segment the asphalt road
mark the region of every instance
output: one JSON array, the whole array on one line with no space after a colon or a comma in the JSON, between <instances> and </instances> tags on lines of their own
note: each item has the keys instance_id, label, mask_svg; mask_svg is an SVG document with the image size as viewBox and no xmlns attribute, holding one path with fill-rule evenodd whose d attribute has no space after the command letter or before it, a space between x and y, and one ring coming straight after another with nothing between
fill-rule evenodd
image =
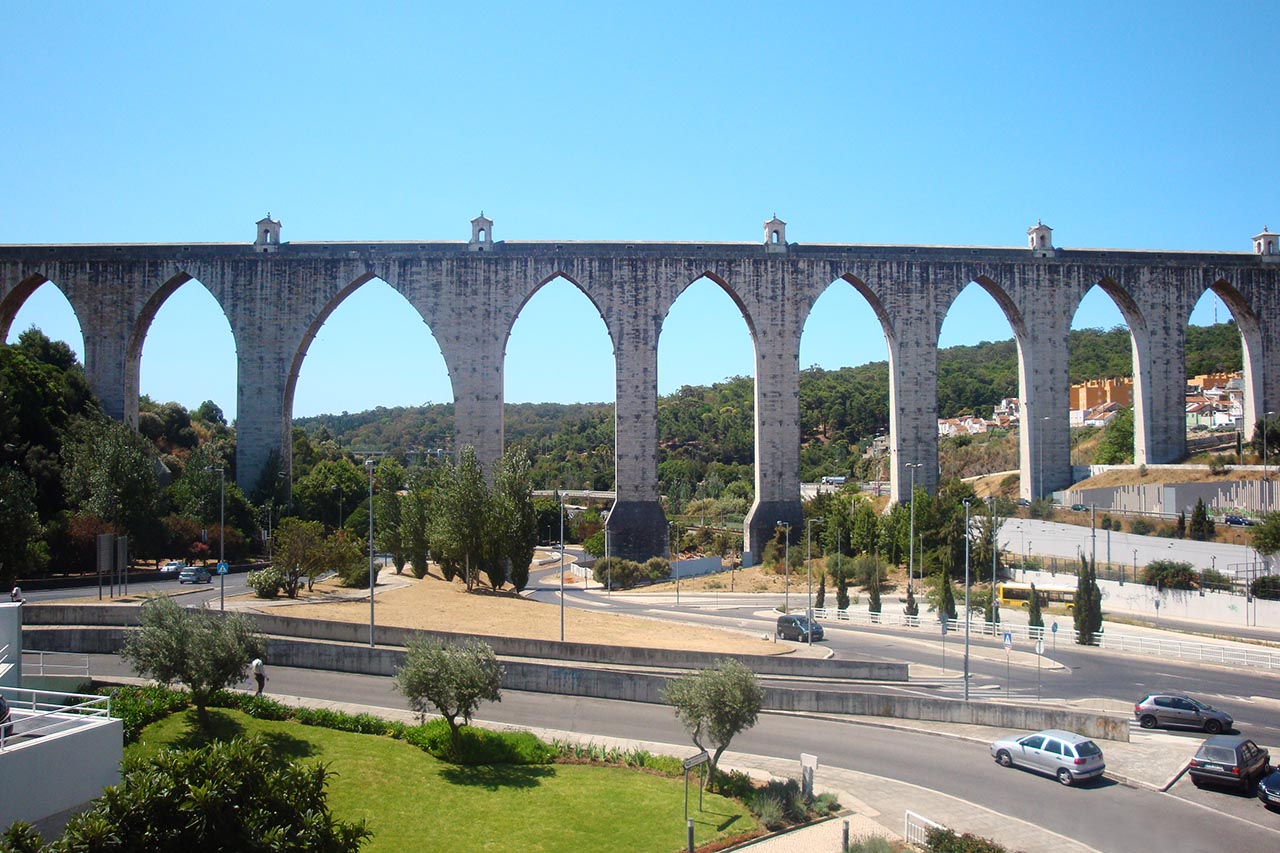
<instances>
[{"instance_id":1,"label":"asphalt road","mask_svg":"<svg viewBox=\"0 0 1280 853\"><path fill-rule=\"evenodd\" d=\"M753 729L733 741L732 749L796 761L802 751L818 755L822 766L844 768L884 776L939 791L1042 826L1105 851L1148 853L1153 850L1212 851L1230 848L1255 851L1280 848L1280 815L1265 810L1257 801L1222 792L1198 790L1180 781L1168 794L1132 789L1108 781L1066 789L1051 779L994 764L985 745L930 735L766 712ZM483 706L478 716L486 721L679 744L688 739L666 706L507 691L500 703ZM404 709L405 705L388 678L273 667L268 692ZM95 674L129 674L127 665L111 656L95 656L91 664Z\"/></svg>"}]
</instances>

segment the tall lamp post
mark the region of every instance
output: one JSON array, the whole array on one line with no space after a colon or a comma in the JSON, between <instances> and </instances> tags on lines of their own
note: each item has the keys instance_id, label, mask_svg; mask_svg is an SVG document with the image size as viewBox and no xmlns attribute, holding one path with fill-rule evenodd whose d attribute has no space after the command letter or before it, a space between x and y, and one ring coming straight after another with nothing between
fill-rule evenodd
<instances>
[{"instance_id":1,"label":"tall lamp post","mask_svg":"<svg viewBox=\"0 0 1280 853\"><path fill-rule=\"evenodd\" d=\"M374 562L374 508L373 504L374 488L374 471L375 463L373 459L366 459L365 464L368 475L369 504L368 511L369 520L368 527L368 538L369 560L368 566L369 578L369 601L370 607L369 644L371 648L375 645L374 589L376 584L376 576Z\"/></svg>"},{"instance_id":2,"label":"tall lamp post","mask_svg":"<svg viewBox=\"0 0 1280 853\"><path fill-rule=\"evenodd\" d=\"M565 639L565 613L564 590L565 568L564 527L564 497L561 493L559 497L560 509L560 530L559 537L560 559L560 579L559 583L560 613L560 639L563 643Z\"/></svg>"},{"instance_id":3,"label":"tall lamp post","mask_svg":"<svg viewBox=\"0 0 1280 853\"><path fill-rule=\"evenodd\" d=\"M908 591L913 592L914 541L914 475L916 469L922 467L922 463L907 463L906 466L910 471L910 517L909 540L909 559L908 566L909 574Z\"/></svg>"},{"instance_id":4,"label":"tall lamp post","mask_svg":"<svg viewBox=\"0 0 1280 853\"><path fill-rule=\"evenodd\" d=\"M784 521L779 521L777 524L785 529L786 535L784 542L784 613L789 612L789 546L791 523Z\"/></svg>"},{"instance_id":5,"label":"tall lamp post","mask_svg":"<svg viewBox=\"0 0 1280 853\"><path fill-rule=\"evenodd\" d=\"M222 569L224 562L225 522L225 472L223 467L209 467L205 469L211 472L216 470L220 476L220 525L219 548L219 558L218 562L220 582L220 610L225 610L225 574Z\"/></svg>"},{"instance_id":6,"label":"tall lamp post","mask_svg":"<svg viewBox=\"0 0 1280 853\"><path fill-rule=\"evenodd\" d=\"M970 596L970 539L969 534L970 502L967 498L963 502L965 509L965 593L964 597L965 611L964 685L964 701L969 701L969 673L970 629L969 608Z\"/></svg>"},{"instance_id":7,"label":"tall lamp post","mask_svg":"<svg viewBox=\"0 0 1280 853\"><path fill-rule=\"evenodd\" d=\"M811 524L816 521L821 523L825 520L821 517L806 519L806 538L807 542L806 561L807 589L807 606L806 615L809 622L808 637L808 644L812 646L812 623L813 617L811 571Z\"/></svg>"}]
</instances>

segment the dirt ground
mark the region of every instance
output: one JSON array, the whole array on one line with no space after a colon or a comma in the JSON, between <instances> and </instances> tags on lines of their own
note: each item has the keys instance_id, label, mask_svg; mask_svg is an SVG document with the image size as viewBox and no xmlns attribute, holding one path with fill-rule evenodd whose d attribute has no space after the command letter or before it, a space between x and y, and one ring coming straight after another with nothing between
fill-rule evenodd
<instances>
[{"instance_id":1,"label":"dirt ground","mask_svg":"<svg viewBox=\"0 0 1280 853\"><path fill-rule=\"evenodd\" d=\"M377 623L381 625L559 641L561 611L559 605L532 601L508 591L495 592L484 586L469 594L461 581L447 582L434 573L420 580L407 573L397 576L390 567L379 574L379 591L375 599ZM675 622L568 607L564 609L565 640L600 644L743 654L786 654L791 647L742 632L685 625ZM351 593L329 584L318 584L308 603L270 605L250 597L239 600L252 609L279 615L365 623L369 618L367 595L347 600L334 600L334 595Z\"/></svg>"}]
</instances>

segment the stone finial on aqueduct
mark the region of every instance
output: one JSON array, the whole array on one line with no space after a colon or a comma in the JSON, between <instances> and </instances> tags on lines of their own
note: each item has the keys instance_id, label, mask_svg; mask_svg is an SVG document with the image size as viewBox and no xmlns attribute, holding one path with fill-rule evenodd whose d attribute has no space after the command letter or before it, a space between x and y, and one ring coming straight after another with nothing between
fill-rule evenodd
<instances>
[{"instance_id":1,"label":"stone finial on aqueduct","mask_svg":"<svg viewBox=\"0 0 1280 853\"><path fill-rule=\"evenodd\" d=\"M786 222L782 221L774 214L772 218L764 223L764 242L767 252L785 252L787 247L786 231Z\"/></svg>"}]
</instances>

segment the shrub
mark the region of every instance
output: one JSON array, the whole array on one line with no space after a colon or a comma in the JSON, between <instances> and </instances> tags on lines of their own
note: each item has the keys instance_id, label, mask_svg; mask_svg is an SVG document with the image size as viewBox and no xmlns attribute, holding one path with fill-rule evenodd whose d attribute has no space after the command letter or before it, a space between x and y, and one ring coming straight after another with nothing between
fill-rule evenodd
<instances>
[{"instance_id":1,"label":"shrub","mask_svg":"<svg viewBox=\"0 0 1280 853\"><path fill-rule=\"evenodd\" d=\"M1232 588L1233 584L1232 578L1223 572L1210 568L1202 571L1200 577L1200 585L1202 589L1211 589L1228 590Z\"/></svg>"},{"instance_id":2,"label":"shrub","mask_svg":"<svg viewBox=\"0 0 1280 853\"><path fill-rule=\"evenodd\" d=\"M666 559L659 557L652 557L644 563L642 568L643 576L651 581L655 581L665 579L670 577L672 572L670 563Z\"/></svg>"},{"instance_id":3,"label":"shrub","mask_svg":"<svg viewBox=\"0 0 1280 853\"><path fill-rule=\"evenodd\" d=\"M1099 529L1106 530L1119 529L1114 526L1114 522L1109 514L1104 514L1099 521Z\"/></svg>"},{"instance_id":4,"label":"shrub","mask_svg":"<svg viewBox=\"0 0 1280 853\"><path fill-rule=\"evenodd\" d=\"M784 824L782 803L775 797L761 794L756 794L747 805L755 814L762 825L771 830L780 829Z\"/></svg>"},{"instance_id":5,"label":"shrub","mask_svg":"<svg viewBox=\"0 0 1280 853\"><path fill-rule=\"evenodd\" d=\"M754 783L750 776L739 771L732 771L728 774L718 771L710 787L727 797L740 800L745 802L753 793L755 789Z\"/></svg>"},{"instance_id":6,"label":"shrub","mask_svg":"<svg viewBox=\"0 0 1280 853\"><path fill-rule=\"evenodd\" d=\"M1223 455L1215 454L1210 456L1208 463L1209 470L1212 474L1217 475L1225 474L1229 470L1228 465L1228 459L1230 458Z\"/></svg>"},{"instance_id":7,"label":"shrub","mask_svg":"<svg viewBox=\"0 0 1280 853\"><path fill-rule=\"evenodd\" d=\"M456 746L452 730L445 719L436 719L420 726L405 729L405 740L443 761L463 765L492 765L496 764L525 765L550 763L557 755L557 749L528 732L503 732L467 727L462 729Z\"/></svg>"},{"instance_id":8,"label":"shrub","mask_svg":"<svg viewBox=\"0 0 1280 853\"><path fill-rule=\"evenodd\" d=\"M284 584L284 576L279 570L272 566L261 570L249 572L246 578L246 582L254 591L257 597L265 599L272 599L278 596Z\"/></svg>"},{"instance_id":9,"label":"shrub","mask_svg":"<svg viewBox=\"0 0 1280 853\"><path fill-rule=\"evenodd\" d=\"M634 561L611 557L607 559L596 561L592 571L595 582L602 584L611 583L613 588L628 589L633 588L641 576L643 567Z\"/></svg>"},{"instance_id":10,"label":"shrub","mask_svg":"<svg viewBox=\"0 0 1280 853\"><path fill-rule=\"evenodd\" d=\"M111 698L111 715L122 719L125 744L135 742L144 727L189 706L189 697L186 693L159 686L124 686L105 688L98 692Z\"/></svg>"},{"instance_id":11,"label":"shrub","mask_svg":"<svg viewBox=\"0 0 1280 853\"><path fill-rule=\"evenodd\" d=\"M1170 560L1156 560L1147 564L1143 571L1142 582L1148 585L1161 587L1167 589L1190 590L1196 588L1198 580L1196 573L1190 563Z\"/></svg>"},{"instance_id":12,"label":"shrub","mask_svg":"<svg viewBox=\"0 0 1280 853\"><path fill-rule=\"evenodd\" d=\"M810 807L815 814L821 817L829 815L839 811L840 805L838 799L834 794L828 793L824 793L815 797Z\"/></svg>"},{"instance_id":13,"label":"shrub","mask_svg":"<svg viewBox=\"0 0 1280 853\"><path fill-rule=\"evenodd\" d=\"M1149 535L1152 530L1152 524L1143 518L1136 518L1131 523L1130 529L1132 533L1139 535Z\"/></svg>"},{"instance_id":14,"label":"shrub","mask_svg":"<svg viewBox=\"0 0 1280 853\"><path fill-rule=\"evenodd\" d=\"M958 836L953 830L942 828L931 828L928 832L926 839L926 850L930 853L1007 853L1007 849L996 842L967 833Z\"/></svg>"},{"instance_id":15,"label":"shrub","mask_svg":"<svg viewBox=\"0 0 1280 853\"><path fill-rule=\"evenodd\" d=\"M844 853L895 853L899 848L887 839L881 836L873 836L853 841L845 848Z\"/></svg>"},{"instance_id":16,"label":"shrub","mask_svg":"<svg viewBox=\"0 0 1280 853\"><path fill-rule=\"evenodd\" d=\"M877 578L883 580L886 574L884 563L878 556L870 554L863 554L853 559L851 575L858 585L869 590L876 582Z\"/></svg>"},{"instance_id":17,"label":"shrub","mask_svg":"<svg viewBox=\"0 0 1280 853\"><path fill-rule=\"evenodd\" d=\"M1258 577L1252 581L1250 588L1251 594L1259 598L1270 600L1280 600L1280 575L1267 575Z\"/></svg>"}]
</instances>

